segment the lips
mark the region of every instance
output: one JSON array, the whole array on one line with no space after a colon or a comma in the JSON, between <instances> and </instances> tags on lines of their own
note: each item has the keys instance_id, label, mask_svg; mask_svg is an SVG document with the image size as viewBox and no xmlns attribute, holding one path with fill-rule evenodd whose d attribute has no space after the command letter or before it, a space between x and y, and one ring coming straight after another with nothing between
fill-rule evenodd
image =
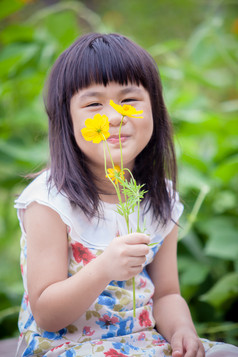
<instances>
[{"instance_id":1,"label":"lips","mask_svg":"<svg viewBox=\"0 0 238 357\"><path fill-rule=\"evenodd\" d=\"M110 136L107 140L108 142L113 143L119 143L119 135L110 135ZM126 141L128 137L129 136L125 135L121 134L121 138L120 136L121 142L122 142Z\"/></svg>"}]
</instances>

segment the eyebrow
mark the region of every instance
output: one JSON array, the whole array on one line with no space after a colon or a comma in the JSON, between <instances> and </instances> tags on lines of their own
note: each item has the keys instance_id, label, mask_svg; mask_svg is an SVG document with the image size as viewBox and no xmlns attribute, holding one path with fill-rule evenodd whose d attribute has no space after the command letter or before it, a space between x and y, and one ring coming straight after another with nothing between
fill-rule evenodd
<instances>
[{"instance_id":1,"label":"eyebrow","mask_svg":"<svg viewBox=\"0 0 238 357\"><path fill-rule=\"evenodd\" d=\"M101 92L97 91L88 91L90 92L86 92L86 93L79 96L79 98L80 100L85 98L94 97L102 97L103 95Z\"/></svg>"},{"instance_id":2,"label":"eyebrow","mask_svg":"<svg viewBox=\"0 0 238 357\"><path fill-rule=\"evenodd\" d=\"M125 94L133 92L139 92L141 91L140 87L136 86L130 86L132 87L123 88L120 92L123 94Z\"/></svg>"},{"instance_id":3,"label":"eyebrow","mask_svg":"<svg viewBox=\"0 0 238 357\"><path fill-rule=\"evenodd\" d=\"M80 95L79 99L81 100L86 98L95 97L103 97L104 94L99 91L89 91L84 94ZM121 95L122 94L127 94L133 92L139 92L141 91L139 87L137 86L132 86L130 87L124 88L119 91Z\"/></svg>"}]
</instances>

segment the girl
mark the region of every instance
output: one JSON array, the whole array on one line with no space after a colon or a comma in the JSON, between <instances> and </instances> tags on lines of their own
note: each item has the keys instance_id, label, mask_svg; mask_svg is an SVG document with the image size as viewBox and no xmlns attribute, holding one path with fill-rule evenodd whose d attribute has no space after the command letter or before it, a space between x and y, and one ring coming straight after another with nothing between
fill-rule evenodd
<instances>
[{"instance_id":1,"label":"girl","mask_svg":"<svg viewBox=\"0 0 238 357\"><path fill-rule=\"evenodd\" d=\"M123 36L115 34L104 35L92 33L82 36L58 58L49 77L46 109L49 119L49 137L51 158L50 167L38 176L23 192L16 202L22 232L21 245L21 264L25 292L19 318L20 335L17 356L153 356L194 357L215 356L238 356L238 349L234 346L200 340L197 335L186 303L180 295L177 269L176 252L178 221L183 209L176 193L176 165L170 124L163 99L161 85L155 63L147 52ZM108 144L114 163L120 165L119 127L122 117L109 105L110 99L119 105L130 104L138 110L143 110L143 119L123 117L121 133L122 151L124 166L132 171L138 183L143 184L147 191L141 205L140 221L146 220L146 233L128 233L123 218L116 212L117 196L112 183L105 177L103 143L96 144L84 140L81 132L86 120L98 113L108 115L110 124ZM136 318L133 317L132 280L134 276L136 287ZM130 214L130 226L136 231L137 212ZM149 248L149 242L157 244ZM110 165L110 159L107 155L107 164Z\"/></svg>"}]
</instances>

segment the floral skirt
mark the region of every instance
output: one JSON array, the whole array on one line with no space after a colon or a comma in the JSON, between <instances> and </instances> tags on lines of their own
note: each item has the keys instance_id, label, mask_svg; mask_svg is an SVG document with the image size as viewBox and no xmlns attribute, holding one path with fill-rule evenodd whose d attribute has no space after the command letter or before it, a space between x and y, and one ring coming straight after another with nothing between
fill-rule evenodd
<instances>
[{"instance_id":1,"label":"floral skirt","mask_svg":"<svg viewBox=\"0 0 238 357\"><path fill-rule=\"evenodd\" d=\"M130 356L139 357L172 357L172 352L170 344L154 329L150 331L141 332L123 336L89 341L86 340L82 343L77 344L74 342L67 340L63 343L62 338L60 342L49 340L33 334L28 342L28 346L21 354L17 353L17 356L27 357L30 356L37 356L56 357L54 356L71 357L124 357ZM212 342L208 340L201 339L206 353L206 357L238 357L238 347L218 342ZM53 343L55 346L51 347Z\"/></svg>"}]
</instances>

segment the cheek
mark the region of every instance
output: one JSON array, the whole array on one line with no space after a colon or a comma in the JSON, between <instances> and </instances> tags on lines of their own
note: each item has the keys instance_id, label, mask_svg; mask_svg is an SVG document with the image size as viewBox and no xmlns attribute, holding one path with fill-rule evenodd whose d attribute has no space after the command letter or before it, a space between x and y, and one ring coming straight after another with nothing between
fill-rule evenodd
<instances>
[{"instance_id":1,"label":"cheek","mask_svg":"<svg viewBox=\"0 0 238 357\"><path fill-rule=\"evenodd\" d=\"M82 148L86 146L86 145L90 143L86 141L83 137L81 133L81 129L85 126L83 125L79 122L73 122L73 131L76 142L80 148Z\"/></svg>"},{"instance_id":2,"label":"cheek","mask_svg":"<svg viewBox=\"0 0 238 357\"><path fill-rule=\"evenodd\" d=\"M101 164L104 163L104 154L103 147L102 143L97 144L91 143L93 142L85 141L82 137L82 140L77 140L77 144L81 151L83 152L89 163L97 164Z\"/></svg>"},{"instance_id":3,"label":"cheek","mask_svg":"<svg viewBox=\"0 0 238 357\"><path fill-rule=\"evenodd\" d=\"M154 125L152 115L149 119L144 122L142 127L141 130L142 136L143 136L145 141L149 142L151 138L153 133Z\"/></svg>"},{"instance_id":4,"label":"cheek","mask_svg":"<svg viewBox=\"0 0 238 357\"><path fill-rule=\"evenodd\" d=\"M83 137L78 135L77 137L77 134L75 138L77 143L77 144L80 149L86 156L91 155L91 152L92 154L94 148L92 142L89 142L83 139Z\"/></svg>"},{"instance_id":5,"label":"cheek","mask_svg":"<svg viewBox=\"0 0 238 357\"><path fill-rule=\"evenodd\" d=\"M80 123L75 122L77 123L73 123L73 131L75 140L77 144L77 145L84 154L89 150L90 150L90 145L91 147L92 143L86 141L83 137L81 133L81 129L84 127L80 125Z\"/></svg>"}]
</instances>

